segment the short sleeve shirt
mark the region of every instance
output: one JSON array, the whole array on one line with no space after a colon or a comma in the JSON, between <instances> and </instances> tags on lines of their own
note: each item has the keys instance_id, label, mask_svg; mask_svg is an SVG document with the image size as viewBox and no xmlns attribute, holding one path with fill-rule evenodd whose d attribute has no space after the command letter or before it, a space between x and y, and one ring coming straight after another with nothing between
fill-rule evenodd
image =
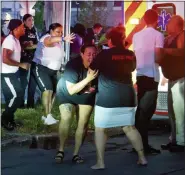
<instances>
[{"instance_id":1,"label":"short sleeve shirt","mask_svg":"<svg viewBox=\"0 0 185 175\"><path fill-rule=\"evenodd\" d=\"M73 40L73 44L72 42L70 46L72 46L70 48L72 53L76 53L79 54L80 53L80 49L83 43L83 41L82 37L81 37L77 34L75 34L76 38Z\"/></svg>"},{"instance_id":2,"label":"short sleeve shirt","mask_svg":"<svg viewBox=\"0 0 185 175\"><path fill-rule=\"evenodd\" d=\"M77 103L77 104L81 102L81 100L85 101L92 96L96 97L95 96L95 92L88 94L85 93L85 91L90 87L94 87L96 90L97 83L97 79L96 79L91 82L78 93L73 95L70 95L67 89L66 85L66 81L70 82L71 83L75 84L81 81L86 78L88 70L83 65L81 57L80 57L73 59L68 62L65 68L64 74L63 75L59 81L57 87L57 93L61 93L66 97L71 100L75 103Z\"/></svg>"},{"instance_id":3,"label":"short sleeve shirt","mask_svg":"<svg viewBox=\"0 0 185 175\"><path fill-rule=\"evenodd\" d=\"M26 30L25 31L25 35L21 36L19 40L21 45L22 46L23 46L24 42L27 41L32 41L34 45L38 43L38 37L35 27L32 27L30 30L29 28L25 26ZM36 49L35 48L33 49L27 49L22 47L22 48L21 57L21 62L26 62L31 63L34 56L34 53Z\"/></svg>"},{"instance_id":4,"label":"short sleeve shirt","mask_svg":"<svg viewBox=\"0 0 185 175\"><path fill-rule=\"evenodd\" d=\"M158 31L151 27L148 27L135 34L133 37L133 48L135 52L137 61L137 76L144 76L151 77L155 79L155 81L159 82L159 73L158 64L155 63L155 48L163 48L164 42L164 37L162 33Z\"/></svg>"},{"instance_id":5,"label":"short sleeve shirt","mask_svg":"<svg viewBox=\"0 0 185 175\"><path fill-rule=\"evenodd\" d=\"M104 107L122 107L126 106L127 107L131 107L135 106L133 90L132 83L132 71L134 71L136 62L134 53L132 51L122 48L115 48L117 47L106 50L103 50L96 58L89 67L94 70L99 70L98 85L98 90L96 102L96 105Z\"/></svg>"},{"instance_id":6,"label":"short sleeve shirt","mask_svg":"<svg viewBox=\"0 0 185 175\"><path fill-rule=\"evenodd\" d=\"M75 84L81 81L86 78L88 69L85 68L82 62L81 56L77 58L72 60L67 63L64 73L64 74L63 78L64 76L65 81L68 81ZM96 85L96 81L92 81L91 86Z\"/></svg>"},{"instance_id":7,"label":"short sleeve shirt","mask_svg":"<svg viewBox=\"0 0 185 175\"><path fill-rule=\"evenodd\" d=\"M20 62L21 54L21 48L19 40L14 37L14 36L10 34L10 35L7 36L3 42L2 47L2 56L3 54L3 50L4 48L7 49L11 50L13 52L11 56L11 59L15 61ZM13 73L17 72L19 67L15 66L11 66L6 64L2 62L2 71L0 72L5 73Z\"/></svg>"},{"instance_id":8,"label":"short sleeve shirt","mask_svg":"<svg viewBox=\"0 0 185 175\"><path fill-rule=\"evenodd\" d=\"M52 36L48 34L46 34L40 39L37 45L37 47L34 56L33 61L50 69L55 70L59 70L63 62L65 54L64 50L62 46L61 42L53 44L53 47L48 47L44 45L44 42L45 38L50 37Z\"/></svg>"}]
</instances>

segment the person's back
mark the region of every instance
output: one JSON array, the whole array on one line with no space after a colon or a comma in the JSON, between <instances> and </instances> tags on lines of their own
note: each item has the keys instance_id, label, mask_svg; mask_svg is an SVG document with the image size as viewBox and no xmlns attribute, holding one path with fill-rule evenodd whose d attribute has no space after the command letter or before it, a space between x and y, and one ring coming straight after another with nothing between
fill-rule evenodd
<instances>
[{"instance_id":1,"label":"person's back","mask_svg":"<svg viewBox=\"0 0 185 175\"><path fill-rule=\"evenodd\" d=\"M132 143L136 150L142 154L138 154L139 158L139 164L146 165L147 162L144 156L143 149L142 141L138 131L134 128L136 103L135 102L135 92L132 83L132 78L131 73L135 70L136 64L135 60L135 56L133 52L125 49L125 28L120 26L117 27L114 27L111 31L107 33L106 37L108 40L108 45L110 49L102 51L92 63L89 67L93 70L99 70L98 85L98 91L96 96L95 113L94 117L95 131L95 138L97 149L97 164L96 164L90 168L95 169L101 169L105 168L104 157L104 150L106 139L106 135L105 128L122 127L125 133L129 139L133 141ZM135 146L133 143L138 143ZM133 133L129 135L128 133Z\"/></svg>"},{"instance_id":2,"label":"person's back","mask_svg":"<svg viewBox=\"0 0 185 175\"><path fill-rule=\"evenodd\" d=\"M94 33L92 28L87 28L87 30L86 35L84 39L84 43L85 45L94 43L95 37L94 38Z\"/></svg>"},{"instance_id":3,"label":"person's back","mask_svg":"<svg viewBox=\"0 0 185 175\"><path fill-rule=\"evenodd\" d=\"M97 23L95 24L94 24L93 28L87 28L87 32L85 37L84 40L84 44L98 44L97 41L98 43L97 39L98 41L98 36L100 33L102 29L103 28L101 24Z\"/></svg>"},{"instance_id":4,"label":"person's back","mask_svg":"<svg viewBox=\"0 0 185 175\"><path fill-rule=\"evenodd\" d=\"M136 55L137 69L136 67L137 73L136 81L137 87L137 94L138 102L136 114L136 124L135 122L136 127L140 133L142 138L144 147L144 151L149 154L159 154L160 150L155 149L150 146L148 142L148 126L151 119L156 109L158 89L159 79L160 81L159 66L155 60L156 51L163 47L164 42L164 38L163 34L157 31L156 29L158 22L158 14L155 10L151 9L145 12L144 16L144 20L147 26L147 27L133 36L133 48Z\"/></svg>"},{"instance_id":5,"label":"person's back","mask_svg":"<svg viewBox=\"0 0 185 175\"><path fill-rule=\"evenodd\" d=\"M70 44L70 57L71 59L76 58L80 55L80 50L81 46L84 44L84 38L86 34L86 31L85 26L79 23L78 23L74 26L73 31L75 35L75 40L74 38L73 43Z\"/></svg>"},{"instance_id":6,"label":"person's back","mask_svg":"<svg viewBox=\"0 0 185 175\"><path fill-rule=\"evenodd\" d=\"M161 65L163 74L167 79L172 80L176 80L185 76L185 58L181 56L174 56L169 54L165 54L165 56L163 60L160 65ZM169 43L165 43L165 48L178 48L177 45L177 40L180 35L184 35L182 37L184 38L185 31L182 32L172 39ZM174 71L173 72L174 67L174 65L176 70Z\"/></svg>"},{"instance_id":7,"label":"person's back","mask_svg":"<svg viewBox=\"0 0 185 175\"><path fill-rule=\"evenodd\" d=\"M135 100L134 102L135 96L134 98L135 94L133 90L132 81L132 73L135 69L135 56L133 52L125 49L123 48L115 48L117 47L102 51L97 58L97 59L101 59L101 60L98 67L100 74L99 73L97 100L97 105L102 106L102 105L106 105L106 107L112 107L113 103L115 107L119 106L124 106L131 107L135 106Z\"/></svg>"},{"instance_id":8,"label":"person's back","mask_svg":"<svg viewBox=\"0 0 185 175\"><path fill-rule=\"evenodd\" d=\"M104 77L108 80L107 81L109 80L113 82L117 82L127 84L132 84L132 77L131 73L135 68L135 66L133 62L135 62L135 56L133 52L132 51L120 48L110 48L112 49L105 50L101 52L99 56L101 58L102 56L102 60L101 61L105 64L101 64L99 68L100 72L100 78L103 77Z\"/></svg>"},{"instance_id":9,"label":"person's back","mask_svg":"<svg viewBox=\"0 0 185 175\"><path fill-rule=\"evenodd\" d=\"M77 34L75 34L76 38L72 41L74 42L70 44L70 49L71 53L78 54L78 57L80 53L80 49L83 44L83 38Z\"/></svg>"},{"instance_id":10,"label":"person's back","mask_svg":"<svg viewBox=\"0 0 185 175\"><path fill-rule=\"evenodd\" d=\"M134 51L135 51L137 63L137 75L140 76L144 75L149 77L153 77L157 76L157 80L159 81L159 73L158 66L155 62L155 47L159 47L156 44L159 39L159 38L163 38L162 33L158 32L158 31L151 27L148 27L139 32L134 35L133 40Z\"/></svg>"}]
</instances>

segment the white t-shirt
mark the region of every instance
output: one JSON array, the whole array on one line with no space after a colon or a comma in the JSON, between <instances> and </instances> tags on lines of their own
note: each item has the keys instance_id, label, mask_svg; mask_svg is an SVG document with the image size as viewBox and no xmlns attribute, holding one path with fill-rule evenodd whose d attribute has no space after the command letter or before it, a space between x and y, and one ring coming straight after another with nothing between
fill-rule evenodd
<instances>
[{"instance_id":1,"label":"white t-shirt","mask_svg":"<svg viewBox=\"0 0 185 175\"><path fill-rule=\"evenodd\" d=\"M137 76L144 76L153 77L157 83L158 82L159 82L160 77L159 70L159 66L156 62L155 64L155 48L163 48L164 42L164 37L162 33L158 31L151 27L148 27L135 34L133 37L133 46L135 53L137 62L137 66L136 68L137 72Z\"/></svg>"},{"instance_id":2,"label":"white t-shirt","mask_svg":"<svg viewBox=\"0 0 185 175\"><path fill-rule=\"evenodd\" d=\"M5 39L2 44L2 53L1 58L3 54L3 49L5 48L10 50L13 51L12 56L11 54L11 59L16 61L19 62L20 62L21 54L21 48L19 40L14 37L13 35L9 34ZM2 68L1 72L4 73L14 73L18 71L19 67L15 66L11 66L6 64L2 62Z\"/></svg>"},{"instance_id":3,"label":"white t-shirt","mask_svg":"<svg viewBox=\"0 0 185 175\"><path fill-rule=\"evenodd\" d=\"M45 34L40 40L37 46L37 48L35 52L33 61L44 66L49 68L50 69L55 70L59 70L63 61L65 53L62 46L61 42L57 43L54 44L54 47L46 47L44 44L44 40L45 38L50 36L49 34Z\"/></svg>"}]
</instances>

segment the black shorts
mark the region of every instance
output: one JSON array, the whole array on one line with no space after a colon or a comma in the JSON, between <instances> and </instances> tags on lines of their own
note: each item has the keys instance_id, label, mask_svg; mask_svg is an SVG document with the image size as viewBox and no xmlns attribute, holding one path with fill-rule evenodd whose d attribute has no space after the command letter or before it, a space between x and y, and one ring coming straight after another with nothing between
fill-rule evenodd
<instances>
[{"instance_id":1,"label":"black shorts","mask_svg":"<svg viewBox=\"0 0 185 175\"><path fill-rule=\"evenodd\" d=\"M71 95L66 91L68 90L63 87L65 87L64 83L66 82L64 81L59 80L58 84L57 85L57 95L56 93L57 100L59 104L64 104L69 103L75 105L87 105L94 106L95 102L95 99L96 93L86 94L79 94Z\"/></svg>"},{"instance_id":2,"label":"black shorts","mask_svg":"<svg viewBox=\"0 0 185 175\"><path fill-rule=\"evenodd\" d=\"M75 105L87 105L94 106L95 102L95 94L89 94L71 95L66 94L63 92L57 92L57 100L59 103L60 104L64 104L69 103Z\"/></svg>"},{"instance_id":3,"label":"black shorts","mask_svg":"<svg viewBox=\"0 0 185 175\"><path fill-rule=\"evenodd\" d=\"M57 78L57 71L55 70L50 69L41 65L35 63L34 65L33 63L33 67L32 71L36 81L38 85L41 92L43 92L47 90L53 90L51 91L56 92Z\"/></svg>"}]
</instances>

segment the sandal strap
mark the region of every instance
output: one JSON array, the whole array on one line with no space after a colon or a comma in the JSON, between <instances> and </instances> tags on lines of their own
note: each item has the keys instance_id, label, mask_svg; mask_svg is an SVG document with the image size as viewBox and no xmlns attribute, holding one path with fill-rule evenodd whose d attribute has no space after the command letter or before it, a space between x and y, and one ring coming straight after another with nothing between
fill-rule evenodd
<instances>
[{"instance_id":1,"label":"sandal strap","mask_svg":"<svg viewBox=\"0 0 185 175\"><path fill-rule=\"evenodd\" d=\"M64 152L62 151L58 151L56 157L59 157L64 158Z\"/></svg>"},{"instance_id":2,"label":"sandal strap","mask_svg":"<svg viewBox=\"0 0 185 175\"><path fill-rule=\"evenodd\" d=\"M72 162L73 161L75 163L80 163L84 162L84 159L78 155L77 155L73 156Z\"/></svg>"}]
</instances>

